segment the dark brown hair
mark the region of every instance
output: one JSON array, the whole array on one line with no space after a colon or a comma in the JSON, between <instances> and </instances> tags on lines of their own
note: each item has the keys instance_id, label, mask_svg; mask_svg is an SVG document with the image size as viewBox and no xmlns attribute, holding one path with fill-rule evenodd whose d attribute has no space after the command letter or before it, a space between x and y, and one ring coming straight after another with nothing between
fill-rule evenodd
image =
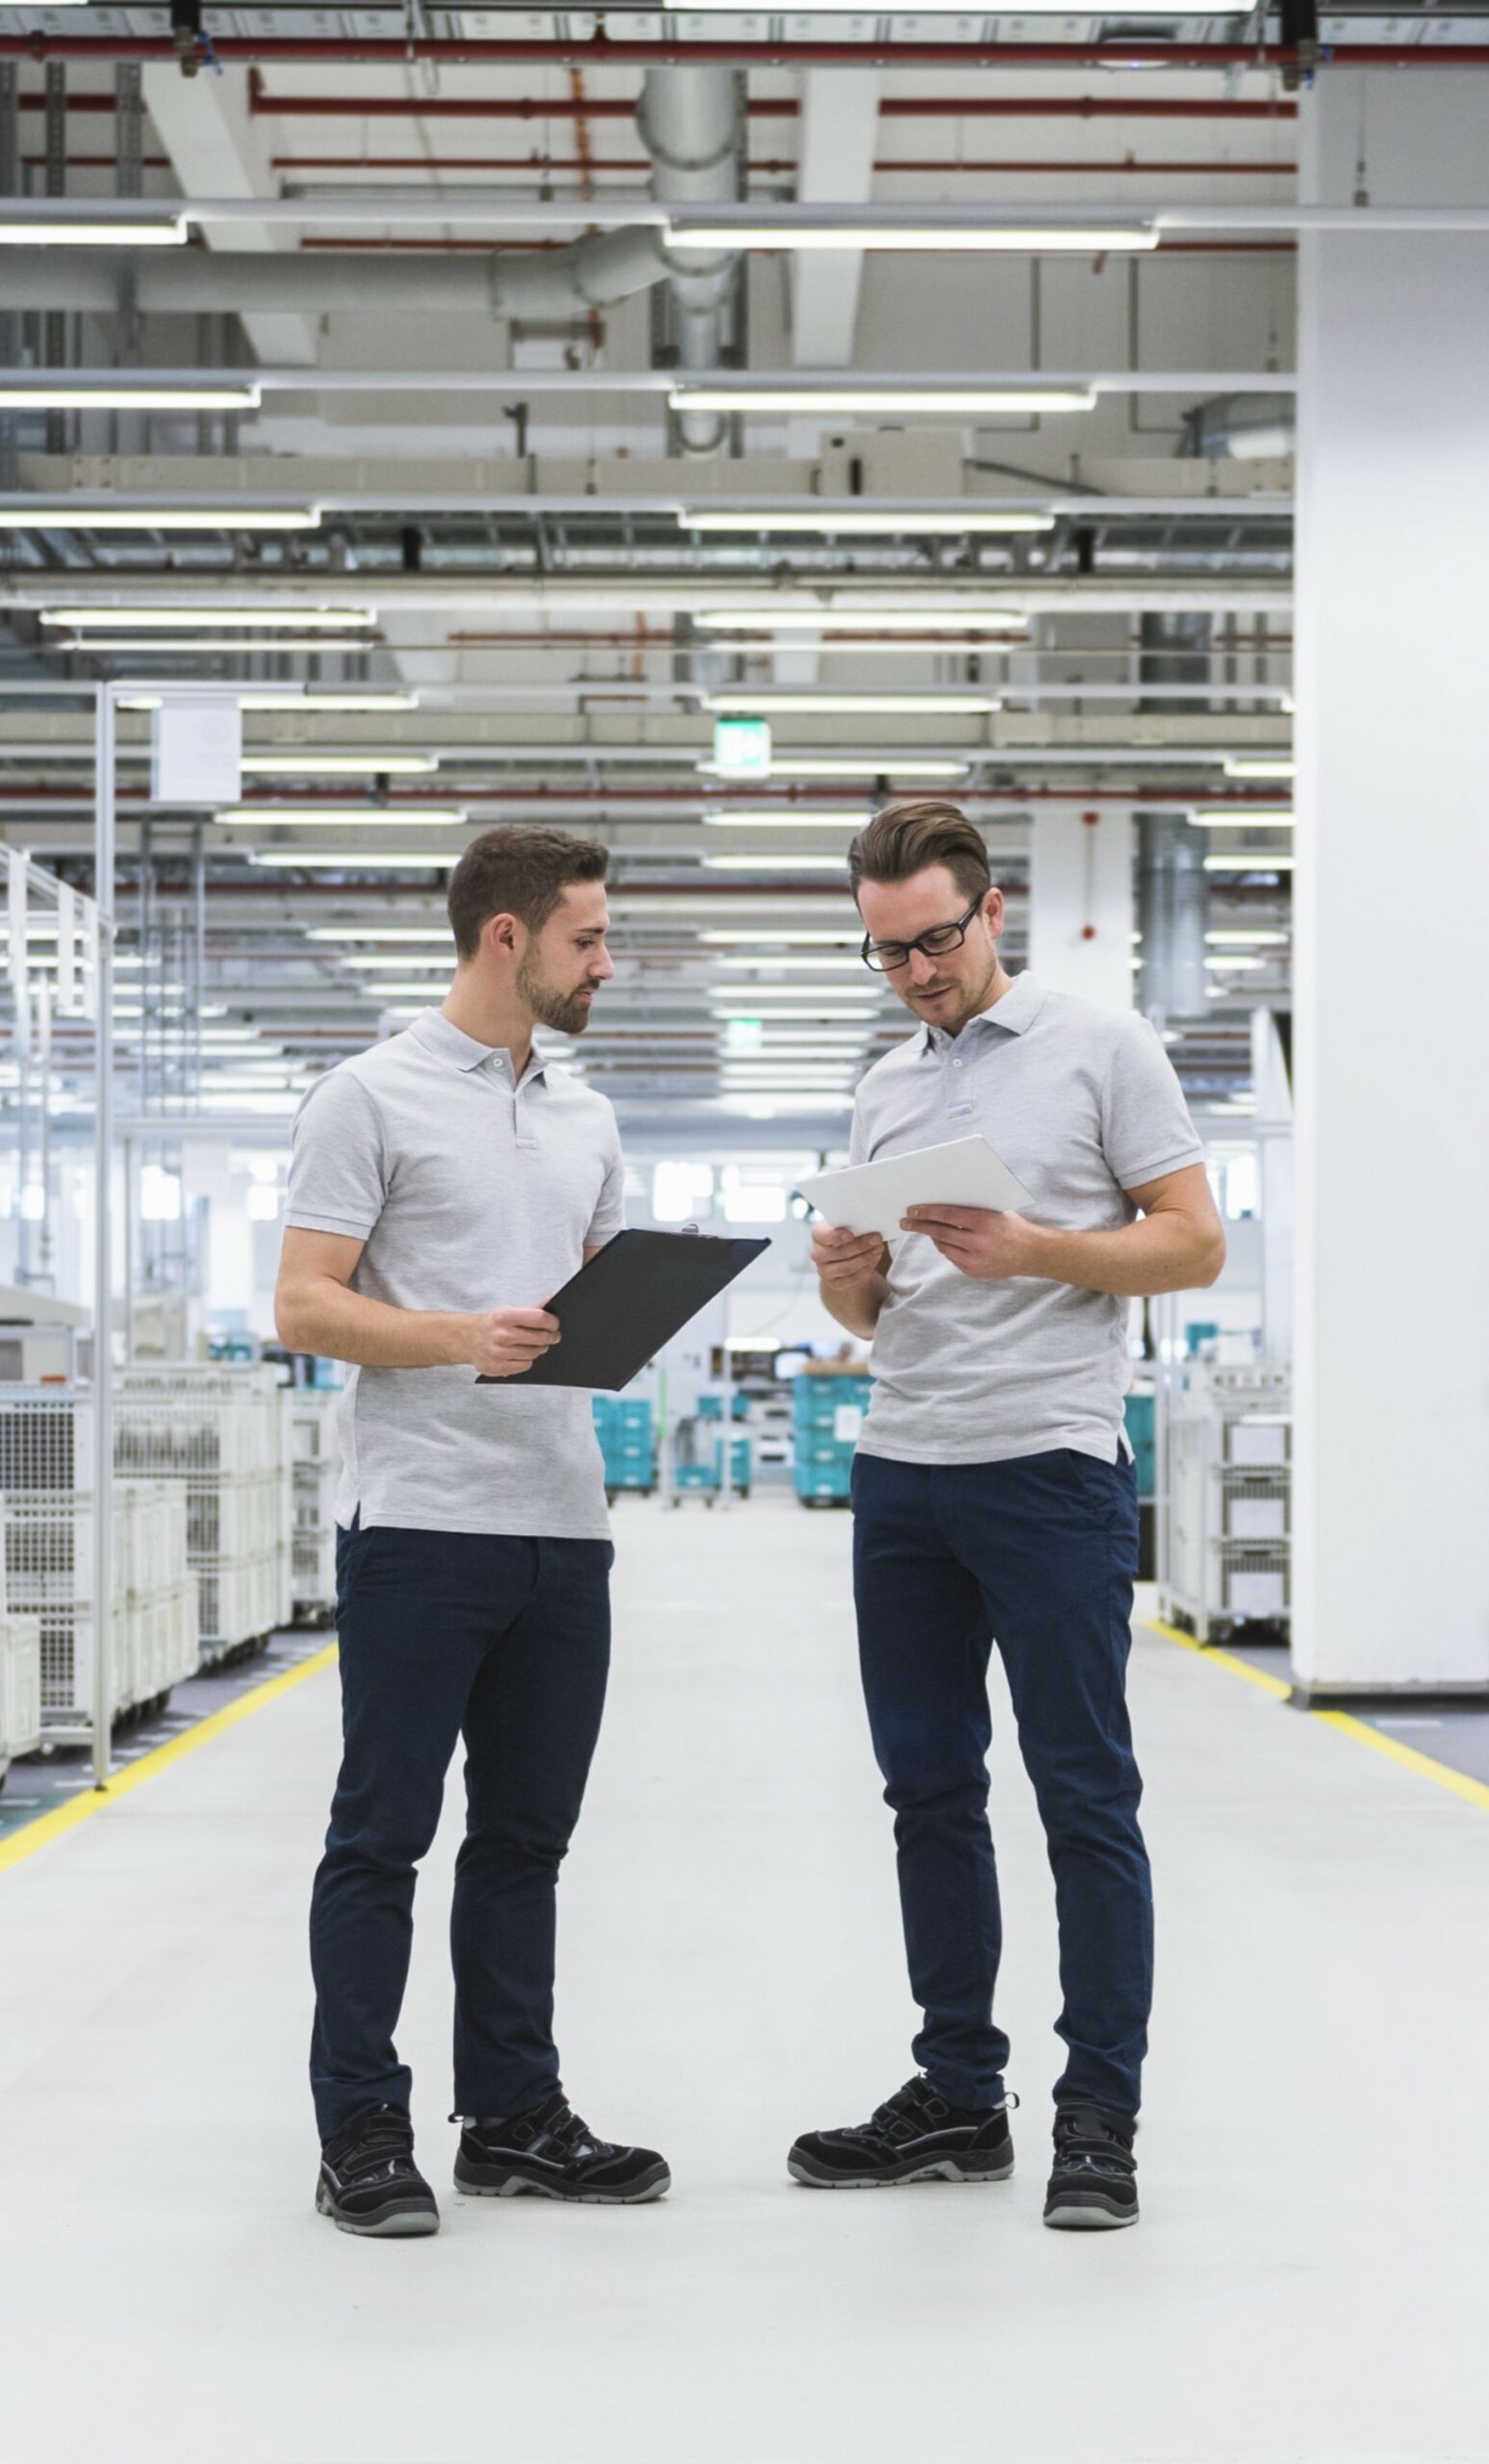
<instances>
[{"instance_id":1,"label":"dark brown hair","mask_svg":"<svg viewBox=\"0 0 1489 2464\"><path fill-rule=\"evenodd\" d=\"M934 865L945 866L968 901L984 897L992 886L987 848L979 832L956 804L937 797L902 797L883 807L851 843L848 860L851 885L856 900L861 882L900 883Z\"/></svg>"},{"instance_id":2,"label":"dark brown hair","mask_svg":"<svg viewBox=\"0 0 1489 2464\"><path fill-rule=\"evenodd\" d=\"M477 954L483 925L496 915L509 912L536 933L557 909L568 885L604 880L608 861L608 848L555 829L510 825L490 830L470 842L451 874L448 895L448 911L458 956L464 961Z\"/></svg>"}]
</instances>

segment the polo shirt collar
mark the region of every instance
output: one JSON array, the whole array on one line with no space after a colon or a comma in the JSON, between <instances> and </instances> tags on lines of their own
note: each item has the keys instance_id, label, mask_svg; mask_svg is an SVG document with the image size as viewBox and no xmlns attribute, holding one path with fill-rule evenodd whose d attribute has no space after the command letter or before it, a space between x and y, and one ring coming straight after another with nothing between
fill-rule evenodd
<instances>
[{"instance_id":1,"label":"polo shirt collar","mask_svg":"<svg viewBox=\"0 0 1489 2464\"><path fill-rule=\"evenodd\" d=\"M498 1056L506 1061L510 1072L510 1057L504 1047L492 1047L469 1036L453 1024L439 1008L430 1008L415 1019L408 1030L431 1050L463 1071L471 1071ZM544 1075L546 1064L534 1046L524 1080Z\"/></svg>"},{"instance_id":2,"label":"polo shirt collar","mask_svg":"<svg viewBox=\"0 0 1489 2464\"><path fill-rule=\"evenodd\" d=\"M928 1021L924 1028L921 1048L926 1051L945 1052L979 1030L998 1029L1021 1036L1034 1022L1044 1003L1045 993L1026 970L1012 981L1009 990L990 1008L967 1022L958 1038L954 1039Z\"/></svg>"}]
</instances>

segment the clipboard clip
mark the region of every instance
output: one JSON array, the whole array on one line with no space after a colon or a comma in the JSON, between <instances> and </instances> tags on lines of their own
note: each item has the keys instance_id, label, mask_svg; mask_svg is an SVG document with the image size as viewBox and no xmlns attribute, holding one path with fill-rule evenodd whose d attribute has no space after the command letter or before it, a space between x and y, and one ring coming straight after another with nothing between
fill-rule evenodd
<instances>
[{"instance_id":1,"label":"clipboard clip","mask_svg":"<svg viewBox=\"0 0 1489 2464\"><path fill-rule=\"evenodd\" d=\"M678 1227L680 1234L683 1236L702 1237L700 1225L695 1221L689 1220Z\"/></svg>"}]
</instances>

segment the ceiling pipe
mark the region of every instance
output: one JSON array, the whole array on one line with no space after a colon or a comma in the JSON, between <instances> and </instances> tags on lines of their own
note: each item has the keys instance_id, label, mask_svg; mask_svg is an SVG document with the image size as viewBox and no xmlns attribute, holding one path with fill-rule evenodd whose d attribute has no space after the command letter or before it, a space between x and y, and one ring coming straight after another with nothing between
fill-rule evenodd
<instances>
[{"instance_id":1,"label":"ceiling pipe","mask_svg":"<svg viewBox=\"0 0 1489 2464\"><path fill-rule=\"evenodd\" d=\"M745 132L742 80L728 66L704 68L658 68L648 72L636 113L637 132L652 160L654 195L666 205L732 205L740 198ZM717 375L721 367L724 315L738 267L738 251L663 248L679 319L679 371L692 376ZM685 453L715 453L726 440L727 421L723 414L682 411L677 427Z\"/></svg>"},{"instance_id":2,"label":"ceiling pipe","mask_svg":"<svg viewBox=\"0 0 1489 2464\"><path fill-rule=\"evenodd\" d=\"M372 251L366 248L254 253L220 250L138 251L134 294L141 314L376 311L460 313L497 319L557 317L614 304L669 277L656 229L642 226L589 233L573 244L547 247ZM64 309L112 316L117 311L118 251L14 249L0 252L0 309Z\"/></svg>"},{"instance_id":3,"label":"ceiling pipe","mask_svg":"<svg viewBox=\"0 0 1489 2464\"><path fill-rule=\"evenodd\" d=\"M291 62L405 65L422 61L501 67L521 64L681 66L714 67L726 63L752 66L938 67L960 74L974 67L1052 69L1249 71L1384 67L1422 68L1489 67L1489 44L1331 44L1321 62L1307 61L1295 44L1176 42L1132 39L1077 43L795 40L733 40L722 31L713 39L651 41L611 36L603 24L592 36L512 40L453 37L349 40L321 37L259 38L213 35L213 58L222 64ZM40 29L0 38L0 57L41 62L51 59L172 61L179 55L170 36L72 35Z\"/></svg>"},{"instance_id":4,"label":"ceiling pipe","mask_svg":"<svg viewBox=\"0 0 1489 2464\"><path fill-rule=\"evenodd\" d=\"M269 91L258 69L249 69L249 116L411 120L456 119L483 120L634 119L634 103L621 96L576 99L572 96L369 96L289 94ZM953 95L883 97L879 107L880 118L957 117L1116 119L1294 121L1297 106L1288 101L1123 99L1067 96ZM789 96L750 97L746 107L749 119L799 118L800 100ZM104 91L68 93L67 113L114 116L117 106L114 93ZM40 114L46 97L38 90L17 96L17 109Z\"/></svg>"}]
</instances>

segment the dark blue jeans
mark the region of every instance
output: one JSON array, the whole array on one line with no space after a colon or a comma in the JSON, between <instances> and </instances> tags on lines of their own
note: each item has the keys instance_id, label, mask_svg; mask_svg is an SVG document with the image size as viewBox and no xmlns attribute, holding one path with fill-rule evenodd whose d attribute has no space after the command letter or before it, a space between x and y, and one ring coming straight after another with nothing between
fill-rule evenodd
<instances>
[{"instance_id":1,"label":"dark blue jeans","mask_svg":"<svg viewBox=\"0 0 1489 2464\"><path fill-rule=\"evenodd\" d=\"M1124 1697L1138 1528L1134 1469L1064 1450L985 1465L911 1466L860 1453L854 1468L855 1578L862 1676L875 1752L895 1819L900 1894L911 1988L925 2017L913 2055L940 2093L962 2106L999 2102L1009 2041L991 2016L1002 1940L995 1856L987 1814L990 1721L986 1677L994 1639L1004 1661L1025 1766L1034 1786L1055 1882L1064 2008L1056 2027L1068 2051L1056 2102L1091 2102L1119 2116L1137 2115L1152 1980L1152 1907L1148 1861L1137 1816L1141 1790Z\"/></svg>"},{"instance_id":2,"label":"dark blue jeans","mask_svg":"<svg viewBox=\"0 0 1489 2464\"><path fill-rule=\"evenodd\" d=\"M409 1966L416 1871L438 1828L446 1775L460 1738L466 1744L467 1833L457 1860L450 1925L455 1988L454 2107L490 2118L526 2110L559 2080L552 2030L556 1876L578 1814L602 1715L609 1658L609 1543L355 1527L338 1537L338 1604L345 1753L311 1911L311 1953L317 1998L310 2074L322 2139L379 2102L408 2109L412 2080L393 2045Z\"/></svg>"}]
</instances>

